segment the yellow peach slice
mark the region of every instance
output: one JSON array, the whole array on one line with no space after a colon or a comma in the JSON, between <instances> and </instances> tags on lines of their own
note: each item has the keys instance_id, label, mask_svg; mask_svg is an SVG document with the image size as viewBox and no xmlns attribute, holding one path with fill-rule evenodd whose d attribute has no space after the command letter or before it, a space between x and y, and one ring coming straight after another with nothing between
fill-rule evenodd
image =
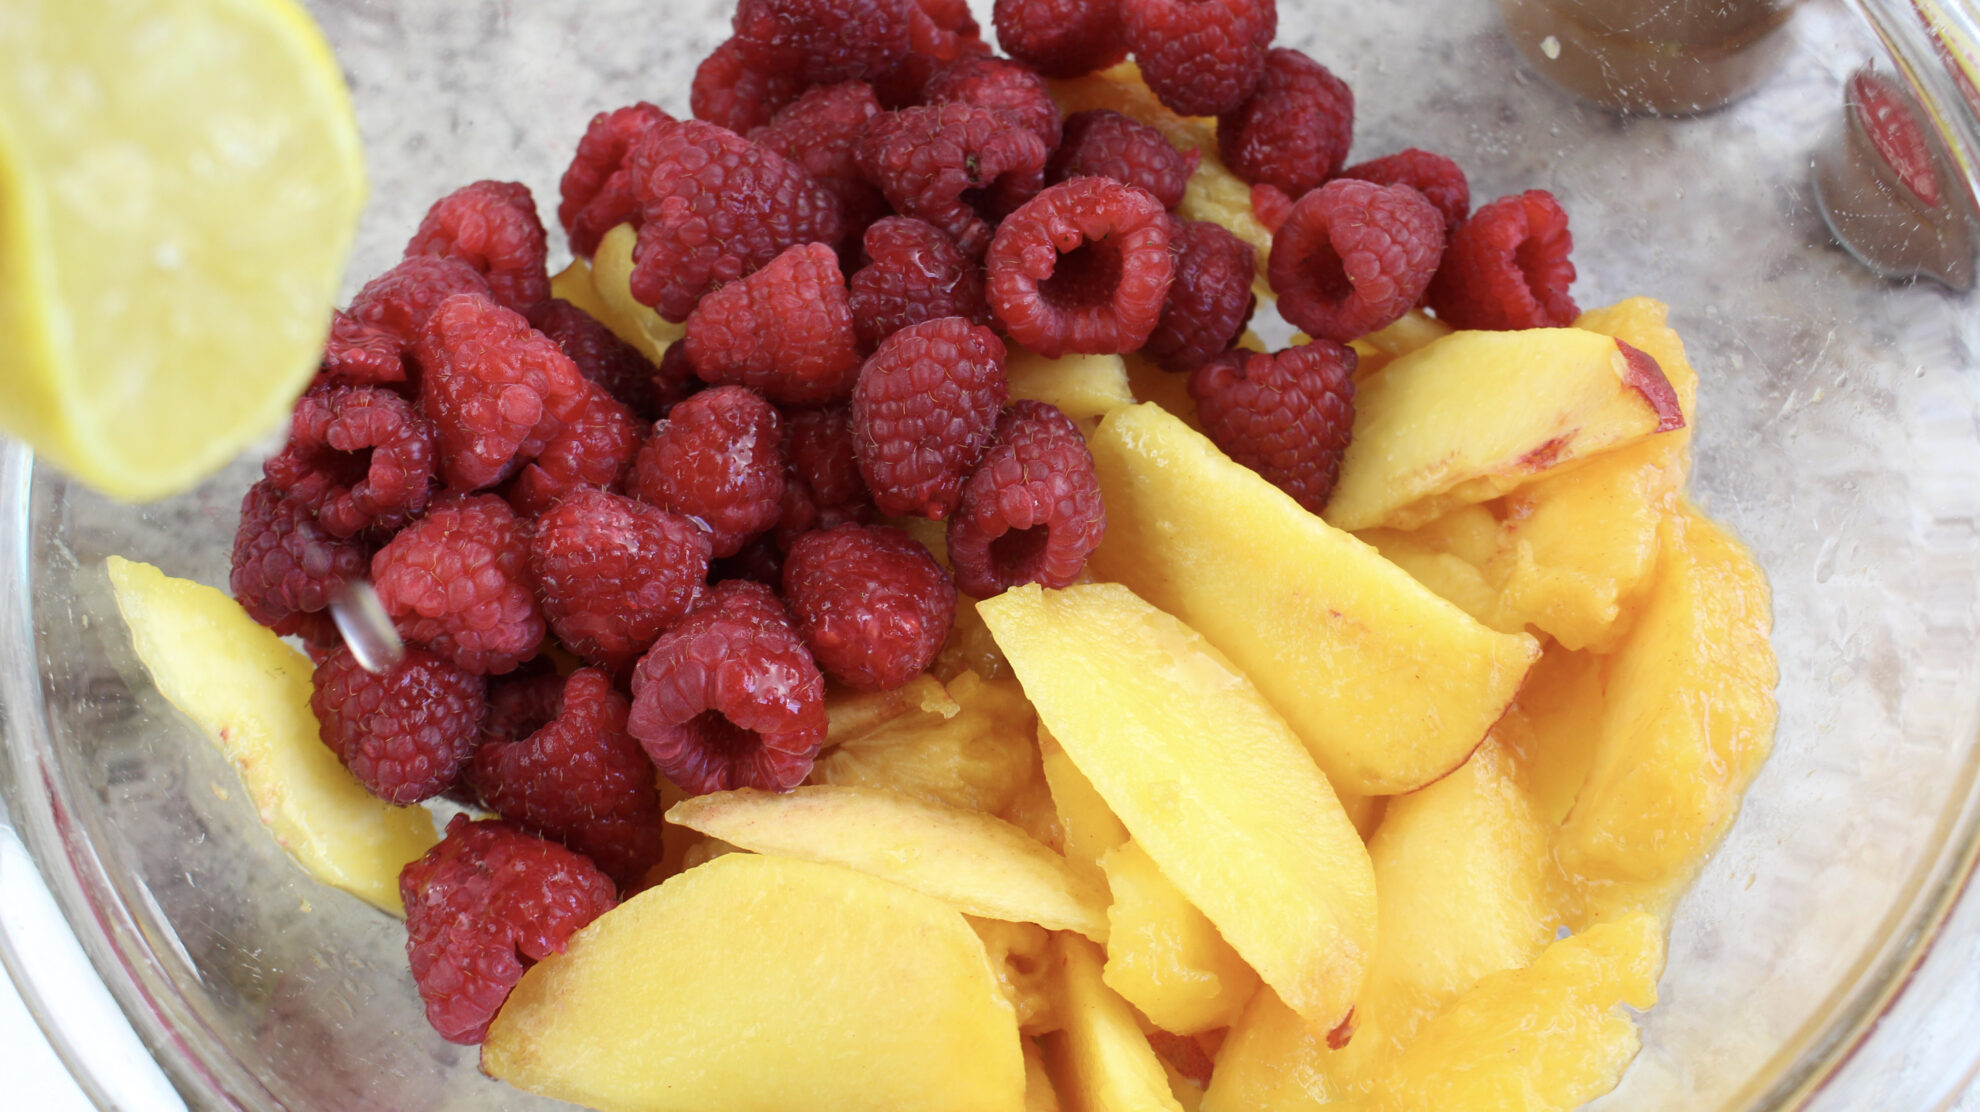
<instances>
[{"instance_id":1,"label":"yellow peach slice","mask_svg":"<svg viewBox=\"0 0 1980 1112\"><path fill-rule=\"evenodd\" d=\"M1053 930L1074 930L1102 942L1107 936L1106 893L1079 878L1060 856L1011 825L984 813L928 802L893 791L851 786L813 785L782 793L745 789L702 795L674 804L666 819L751 851L841 865L924 892L977 917L1036 923Z\"/></svg>"},{"instance_id":2,"label":"yellow peach slice","mask_svg":"<svg viewBox=\"0 0 1980 1112\"><path fill-rule=\"evenodd\" d=\"M1059 1009L1065 1025L1061 1031L1045 1037L1047 1060L1057 1092L1066 1105L1082 1112L1180 1112L1161 1062L1136 1022L1130 1006L1103 983L1100 954L1092 944L1076 937L1061 934L1055 941L1061 963Z\"/></svg>"},{"instance_id":3,"label":"yellow peach slice","mask_svg":"<svg viewBox=\"0 0 1980 1112\"><path fill-rule=\"evenodd\" d=\"M621 224L612 229L601 239L591 261L591 276L595 290L606 311L600 319L618 337L637 349L656 365L660 363L668 347L684 337L684 326L666 320L633 297L629 283L634 264L633 251L637 238L636 229L630 224Z\"/></svg>"},{"instance_id":4,"label":"yellow peach slice","mask_svg":"<svg viewBox=\"0 0 1980 1112\"><path fill-rule=\"evenodd\" d=\"M1025 1073L1015 1015L996 984L982 944L959 912L932 897L841 867L752 854L730 854L703 864L629 900L572 936L566 950L531 967L496 1017L480 1052L483 1072L529 1091L606 1112L764 1112L939 1108L968 1112L1017 1112L1024 1107Z\"/></svg>"},{"instance_id":5,"label":"yellow peach slice","mask_svg":"<svg viewBox=\"0 0 1980 1112\"><path fill-rule=\"evenodd\" d=\"M1778 670L1768 637L1772 615L1767 581L1746 550L1687 504L1666 520L1656 579L1638 621L1609 666L1604 713L1590 771L1558 836L1556 849L1561 865L1593 890L1593 904L1609 913L1635 906L1661 910L1733 820L1743 792L1770 749L1776 710L1772 693Z\"/></svg>"},{"instance_id":6,"label":"yellow peach slice","mask_svg":"<svg viewBox=\"0 0 1980 1112\"><path fill-rule=\"evenodd\" d=\"M1038 733L1042 767L1059 820L1065 856L1076 872L1103 887L1107 884L1103 863L1104 854L1128 841L1127 829L1041 722Z\"/></svg>"},{"instance_id":7,"label":"yellow peach slice","mask_svg":"<svg viewBox=\"0 0 1980 1112\"><path fill-rule=\"evenodd\" d=\"M1375 891L1367 851L1328 784L1296 737L1245 676L1187 626L1116 584L1093 584L1049 592L1026 585L977 605L1051 733L1167 879L1205 914L1235 951L1294 1008L1315 1023L1337 1024L1352 1005L1375 940Z\"/></svg>"},{"instance_id":8,"label":"yellow peach slice","mask_svg":"<svg viewBox=\"0 0 1980 1112\"><path fill-rule=\"evenodd\" d=\"M1038 772L1038 758L1033 739L1035 717L1014 680L985 680L972 671L962 671L937 693L918 679L904 689L899 714L889 714L887 697L879 696L839 712L846 729L834 732L831 722L833 700L828 700L828 742L808 782L886 788L932 802L994 814L1005 812ZM853 715L888 714L887 718L857 733L851 730Z\"/></svg>"},{"instance_id":9,"label":"yellow peach slice","mask_svg":"<svg viewBox=\"0 0 1980 1112\"><path fill-rule=\"evenodd\" d=\"M1147 854L1131 841L1109 851L1102 860L1113 898L1107 913L1110 926L1103 980L1159 1028L1188 1036L1232 1024L1258 985L1258 978L1203 915L1167 880Z\"/></svg>"},{"instance_id":10,"label":"yellow peach slice","mask_svg":"<svg viewBox=\"0 0 1980 1112\"><path fill-rule=\"evenodd\" d=\"M1052 360L1015 347L1005 362L1011 400L1035 400L1053 405L1075 421L1103 416L1107 411L1134 403L1122 357L1118 355L1066 355Z\"/></svg>"},{"instance_id":11,"label":"yellow peach slice","mask_svg":"<svg viewBox=\"0 0 1980 1112\"><path fill-rule=\"evenodd\" d=\"M1441 777L1462 763L1506 709L1539 648L1531 636L1495 633L1439 597L1364 543L1326 523L1160 408L1144 404L1109 413L1091 443L1109 519L1106 536L1090 562L1094 575L1126 585L1197 630L1250 677L1298 735L1335 786L1348 793L1375 795L1408 791Z\"/></svg>"},{"instance_id":12,"label":"yellow peach slice","mask_svg":"<svg viewBox=\"0 0 1980 1112\"><path fill-rule=\"evenodd\" d=\"M390 806L369 793L323 743L310 704L313 668L309 660L255 621L226 593L191 581L166 576L155 567L113 556L106 563L119 610L130 629L134 647L161 694L196 723L236 769L261 819L281 845L307 873L395 915L403 914L397 878L405 864L423 855L438 839L431 816L423 809Z\"/></svg>"},{"instance_id":13,"label":"yellow peach slice","mask_svg":"<svg viewBox=\"0 0 1980 1112\"><path fill-rule=\"evenodd\" d=\"M1390 363L1357 392L1354 433L1341 464L1340 478L1324 516L1335 526L1353 531L1381 525L1408 530L1462 506L1491 499L1539 476L1661 431L1683 427L1684 418L1672 387L1650 357L1609 337L1578 328L1452 333Z\"/></svg>"}]
</instances>

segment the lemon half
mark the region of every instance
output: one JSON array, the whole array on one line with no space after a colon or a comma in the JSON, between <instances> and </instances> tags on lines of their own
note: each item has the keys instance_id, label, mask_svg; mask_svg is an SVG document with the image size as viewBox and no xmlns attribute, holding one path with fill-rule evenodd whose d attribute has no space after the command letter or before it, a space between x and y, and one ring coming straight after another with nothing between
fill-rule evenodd
<instances>
[{"instance_id":1,"label":"lemon half","mask_svg":"<svg viewBox=\"0 0 1980 1112\"><path fill-rule=\"evenodd\" d=\"M105 493L133 501L187 489L278 424L316 365L365 194L360 141L342 74L316 26L293 0L9 0L0 6L0 429L27 441L39 454Z\"/></svg>"}]
</instances>

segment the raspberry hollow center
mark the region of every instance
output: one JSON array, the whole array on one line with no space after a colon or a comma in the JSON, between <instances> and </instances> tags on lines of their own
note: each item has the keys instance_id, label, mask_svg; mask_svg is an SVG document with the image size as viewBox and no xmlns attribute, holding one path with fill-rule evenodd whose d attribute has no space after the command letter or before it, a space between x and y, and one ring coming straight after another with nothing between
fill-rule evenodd
<instances>
[{"instance_id":1,"label":"raspberry hollow center","mask_svg":"<svg viewBox=\"0 0 1980 1112\"><path fill-rule=\"evenodd\" d=\"M1062 310L1090 308L1108 304L1122 281L1123 261L1118 243L1108 238L1085 242L1058 258L1052 274L1039 283L1039 292L1047 304Z\"/></svg>"},{"instance_id":2,"label":"raspberry hollow center","mask_svg":"<svg viewBox=\"0 0 1980 1112\"><path fill-rule=\"evenodd\" d=\"M992 570L1002 581L1018 583L1033 581L1044 558L1050 541L1051 531L1048 524L1040 524L1027 528L1010 530L991 542L989 552Z\"/></svg>"}]
</instances>

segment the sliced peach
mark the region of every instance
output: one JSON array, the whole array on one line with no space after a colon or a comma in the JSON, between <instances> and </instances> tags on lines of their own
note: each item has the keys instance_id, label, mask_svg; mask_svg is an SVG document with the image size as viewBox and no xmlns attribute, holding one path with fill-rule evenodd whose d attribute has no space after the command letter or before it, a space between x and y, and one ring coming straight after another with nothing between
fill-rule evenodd
<instances>
[{"instance_id":1,"label":"sliced peach","mask_svg":"<svg viewBox=\"0 0 1980 1112\"><path fill-rule=\"evenodd\" d=\"M1109 518L1106 537L1090 563L1095 575L1124 584L1193 627L1245 672L1295 730L1334 785L1352 794L1375 795L1411 791L1459 766L1508 706L1539 646L1530 636L1490 631L1361 542L1326 523L1160 408L1145 404L1111 412L1091 443Z\"/></svg>"},{"instance_id":2,"label":"sliced peach","mask_svg":"<svg viewBox=\"0 0 1980 1112\"><path fill-rule=\"evenodd\" d=\"M1059 1009L1065 1028L1045 1037L1046 1059L1056 1091L1070 1108L1095 1112L1110 1110L1142 1112L1182 1112L1172 1094L1162 1064L1136 1022L1131 1008L1102 981L1101 956L1092 943L1063 933L1054 939L1061 963Z\"/></svg>"},{"instance_id":3,"label":"sliced peach","mask_svg":"<svg viewBox=\"0 0 1980 1112\"><path fill-rule=\"evenodd\" d=\"M982 943L957 911L932 897L840 867L751 854L730 853L630 899L572 936L565 951L530 967L492 1024L480 1054L483 1071L526 1090L606 1112L783 1112L790 1109L932 1108L1016 1112L1024 1106L1025 1072L1014 1013L995 983Z\"/></svg>"},{"instance_id":4,"label":"sliced peach","mask_svg":"<svg viewBox=\"0 0 1980 1112\"><path fill-rule=\"evenodd\" d=\"M1247 679L1191 629L1117 584L1090 584L1047 593L1034 586L1016 588L977 605L1051 733L1167 879L1215 924L1222 937L1291 1005L1315 1023L1336 1024L1350 1009L1375 940L1375 890L1367 852L1328 784L1296 737Z\"/></svg>"},{"instance_id":5,"label":"sliced peach","mask_svg":"<svg viewBox=\"0 0 1980 1112\"><path fill-rule=\"evenodd\" d=\"M684 337L684 326L665 320L654 309L639 302L632 296L629 283L634 263L633 253L638 231L630 224L621 224L608 231L598 245L591 261L591 278L599 300L604 306L605 314L599 318L619 338L637 349L656 365L660 363L667 348Z\"/></svg>"},{"instance_id":6,"label":"sliced peach","mask_svg":"<svg viewBox=\"0 0 1980 1112\"><path fill-rule=\"evenodd\" d=\"M1771 747L1776 708L1772 692L1779 673L1768 637L1772 619L1768 584L1748 552L1687 504L1666 519L1657 575L1641 615L1608 668L1604 714L1589 773L1559 834L1556 849L1561 865L1590 889L1595 915L1610 914L1633 907L1663 909L1732 822L1743 792Z\"/></svg>"},{"instance_id":7,"label":"sliced peach","mask_svg":"<svg viewBox=\"0 0 1980 1112\"><path fill-rule=\"evenodd\" d=\"M853 701L837 714L841 726L828 726L829 748L823 751L808 782L886 788L930 801L995 814L1005 812L1037 773L1038 757L1032 740L1035 718L1016 683L1009 679L986 681L972 671L964 671L942 688L939 696L917 679L896 700L881 695ZM860 719L883 718L862 731L853 730Z\"/></svg>"},{"instance_id":8,"label":"sliced peach","mask_svg":"<svg viewBox=\"0 0 1980 1112\"><path fill-rule=\"evenodd\" d=\"M1258 984L1258 977L1219 934L1209 920L1174 887L1139 846L1130 841L1109 851L1102 860L1112 894L1104 980L1153 1024L1172 1033L1188 1035L1227 1026L1235 1021Z\"/></svg>"},{"instance_id":9,"label":"sliced peach","mask_svg":"<svg viewBox=\"0 0 1980 1112\"><path fill-rule=\"evenodd\" d=\"M842 865L930 894L973 916L1036 923L1054 930L1075 930L1103 943L1107 935L1106 892L1081 880L1061 857L1010 824L978 812L925 801L898 792L856 786L812 785L781 793L746 789L706 794L674 804L666 819L748 850Z\"/></svg>"},{"instance_id":10,"label":"sliced peach","mask_svg":"<svg viewBox=\"0 0 1980 1112\"><path fill-rule=\"evenodd\" d=\"M1087 355L1073 354L1051 359L1014 347L1006 361L1010 398L1014 400L1030 399L1052 404L1075 421L1103 416L1107 411L1134 403L1123 359L1118 355Z\"/></svg>"},{"instance_id":11,"label":"sliced peach","mask_svg":"<svg viewBox=\"0 0 1980 1112\"><path fill-rule=\"evenodd\" d=\"M1458 507L1491 499L1537 477L1655 433L1684 427L1678 397L1651 357L1626 344L1583 328L1452 333L1392 362L1357 392L1355 428L1325 518L1348 531L1375 527L1412 528Z\"/></svg>"}]
</instances>

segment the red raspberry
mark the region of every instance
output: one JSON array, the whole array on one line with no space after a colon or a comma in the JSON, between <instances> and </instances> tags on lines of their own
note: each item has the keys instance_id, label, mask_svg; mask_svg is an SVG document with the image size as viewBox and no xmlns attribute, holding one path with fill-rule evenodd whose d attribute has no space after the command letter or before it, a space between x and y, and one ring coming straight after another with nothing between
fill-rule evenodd
<instances>
[{"instance_id":1,"label":"red raspberry","mask_svg":"<svg viewBox=\"0 0 1980 1112\"><path fill-rule=\"evenodd\" d=\"M406 526L371 558L371 577L385 609L406 641L448 657L468 672L503 675L536 654L545 633L544 621L536 601L528 565L529 541L526 524L498 496L449 494L434 501L426 516Z\"/></svg>"},{"instance_id":2,"label":"red raspberry","mask_svg":"<svg viewBox=\"0 0 1980 1112\"><path fill-rule=\"evenodd\" d=\"M1263 78L1251 98L1218 118L1218 142L1222 159L1233 172L1248 182L1273 184L1295 199L1324 183L1340 169L1351 144L1354 116L1352 89L1317 62L1297 50L1277 48L1267 51Z\"/></svg>"},{"instance_id":3,"label":"red raspberry","mask_svg":"<svg viewBox=\"0 0 1980 1112\"><path fill-rule=\"evenodd\" d=\"M957 60L936 71L923 88L925 103L961 102L1001 111L1038 136L1049 151L1061 144L1062 116L1042 76L1018 62L996 57L972 57Z\"/></svg>"},{"instance_id":4,"label":"red raspberry","mask_svg":"<svg viewBox=\"0 0 1980 1112\"><path fill-rule=\"evenodd\" d=\"M865 363L852 397L851 415L860 472L883 514L912 514L940 520L956 507L964 477L975 464L993 432L996 416L1008 396L1003 345L994 332L957 316L917 324L892 334Z\"/></svg>"},{"instance_id":5,"label":"red raspberry","mask_svg":"<svg viewBox=\"0 0 1980 1112\"><path fill-rule=\"evenodd\" d=\"M616 905L612 881L586 858L554 843L535 838L504 822L472 822L464 815L454 816L441 843L400 872L400 890L406 910L407 954L430 1024L448 1041L470 1045L481 1042L494 1016L529 965L562 950L571 935Z\"/></svg>"},{"instance_id":6,"label":"red raspberry","mask_svg":"<svg viewBox=\"0 0 1980 1112\"><path fill-rule=\"evenodd\" d=\"M1198 151L1180 152L1157 129L1109 109L1082 111L1066 119L1064 141L1054 153L1047 167L1047 180L1055 184L1074 177L1091 176L1107 178L1147 190L1167 209L1174 209L1182 201L1187 184L1202 157Z\"/></svg>"},{"instance_id":7,"label":"red raspberry","mask_svg":"<svg viewBox=\"0 0 1980 1112\"><path fill-rule=\"evenodd\" d=\"M842 228L837 201L800 168L784 157L713 125L692 120L658 125L650 129L629 155L627 167L642 214L630 287L635 298L671 321L684 322L700 298L713 287L742 278L797 243L840 241Z\"/></svg>"},{"instance_id":8,"label":"red raspberry","mask_svg":"<svg viewBox=\"0 0 1980 1112\"><path fill-rule=\"evenodd\" d=\"M1293 208L1294 199L1277 186L1266 183L1258 183L1251 186L1250 198L1253 214L1269 233L1276 234Z\"/></svg>"},{"instance_id":9,"label":"red raspberry","mask_svg":"<svg viewBox=\"0 0 1980 1112\"><path fill-rule=\"evenodd\" d=\"M693 117L742 135L768 122L777 110L794 101L809 85L796 73L784 68L759 69L746 62L734 38L722 42L698 67L691 86L690 104Z\"/></svg>"},{"instance_id":10,"label":"red raspberry","mask_svg":"<svg viewBox=\"0 0 1980 1112\"><path fill-rule=\"evenodd\" d=\"M1257 304L1252 288L1256 270L1255 252L1251 245L1215 223L1171 218L1171 242L1176 258L1176 274L1160 319L1142 351L1167 371L1187 372L1230 348L1242 334Z\"/></svg>"},{"instance_id":11,"label":"red raspberry","mask_svg":"<svg viewBox=\"0 0 1980 1112\"><path fill-rule=\"evenodd\" d=\"M591 387L574 362L519 315L481 294L460 294L448 299L432 314L415 350L423 369L422 407L437 427L441 470L450 489L476 490L500 483L537 455L569 423L582 413Z\"/></svg>"},{"instance_id":12,"label":"red raspberry","mask_svg":"<svg viewBox=\"0 0 1980 1112\"><path fill-rule=\"evenodd\" d=\"M908 217L887 217L872 224L864 235L864 254L868 262L849 279L849 306L860 343L868 352L900 329L929 320L956 315L987 326L991 319L984 293L981 269L946 233L927 222Z\"/></svg>"},{"instance_id":13,"label":"red raspberry","mask_svg":"<svg viewBox=\"0 0 1980 1112\"><path fill-rule=\"evenodd\" d=\"M1128 49L1122 36L1117 0L996 0L992 14L998 42L1007 53L1049 78L1072 78L1114 65L1126 58Z\"/></svg>"},{"instance_id":14,"label":"red raspberry","mask_svg":"<svg viewBox=\"0 0 1980 1112\"><path fill-rule=\"evenodd\" d=\"M820 510L856 513L871 505L871 497L859 469L851 415L847 407L797 410L786 415L786 454L789 474L801 483Z\"/></svg>"},{"instance_id":15,"label":"red raspberry","mask_svg":"<svg viewBox=\"0 0 1980 1112\"><path fill-rule=\"evenodd\" d=\"M362 321L341 309L333 313L322 362L314 385L387 385L406 381L406 370L402 356L406 345L398 336Z\"/></svg>"},{"instance_id":16,"label":"red raspberry","mask_svg":"<svg viewBox=\"0 0 1980 1112\"><path fill-rule=\"evenodd\" d=\"M1338 179L1300 198L1274 239L1266 270L1285 319L1314 337L1346 342L1396 321L1418 303L1436 270L1444 248L1443 216L1421 194L1406 186L1387 186L1351 179Z\"/></svg>"},{"instance_id":17,"label":"red raspberry","mask_svg":"<svg viewBox=\"0 0 1980 1112\"><path fill-rule=\"evenodd\" d=\"M650 429L631 412L594 383L588 385L586 404L577 417L552 438L533 461L523 467L505 492L510 503L520 513L533 516L577 491L587 489L623 490L626 477Z\"/></svg>"},{"instance_id":18,"label":"red raspberry","mask_svg":"<svg viewBox=\"0 0 1980 1112\"><path fill-rule=\"evenodd\" d=\"M1072 584L1105 533L1105 513L1091 455L1076 425L1054 406L1027 399L1011 404L997 420L996 438L963 489L960 507L948 525L947 548L959 588L978 598L993 596L1012 586L1033 582L1054 589Z\"/></svg>"},{"instance_id":19,"label":"red raspberry","mask_svg":"<svg viewBox=\"0 0 1980 1112\"><path fill-rule=\"evenodd\" d=\"M560 704L551 722L517 740L488 739L476 752L467 774L481 800L493 811L535 835L552 839L590 858L623 889L633 889L661 854L662 811L652 763L625 728L631 704L602 669L584 668L562 681Z\"/></svg>"},{"instance_id":20,"label":"red raspberry","mask_svg":"<svg viewBox=\"0 0 1980 1112\"><path fill-rule=\"evenodd\" d=\"M805 534L792 545L783 565L783 592L805 642L821 668L832 677L862 691L877 692L897 689L926 669L943 644L954 617L956 590L949 576L922 545L894 527L849 525Z\"/></svg>"},{"instance_id":21,"label":"red raspberry","mask_svg":"<svg viewBox=\"0 0 1980 1112\"><path fill-rule=\"evenodd\" d=\"M1120 0L1121 38L1136 57L1143 79L1164 105L1185 116L1213 116L1236 110L1258 86L1265 67L1265 53L1277 32L1276 0Z\"/></svg>"},{"instance_id":22,"label":"red raspberry","mask_svg":"<svg viewBox=\"0 0 1980 1112\"><path fill-rule=\"evenodd\" d=\"M552 298L530 319L533 325L556 343L576 364L582 376L594 382L638 416L649 419L658 414L653 413L655 368L639 350L622 340L605 325L579 307L562 299Z\"/></svg>"},{"instance_id":23,"label":"red raspberry","mask_svg":"<svg viewBox=\"0 0 1980 1112\"><path fill-rule=\"evenodd\" d=\"M889 212L884 197L861 173L853 150L866 122L883 111L870 86L860 81L810 89L795 102L779 110L768 125L749 131L748 139L789 159L802 168L838 200L848 231L862 228Z\"/></svg>"},{"instance_id":24,"label":"red raspberry","mask_svg":"<svg viewBox=\"0 0 1980 1112\"><path fill-rule=\"evenodd\" d=\"M1339 464L1352 434L1355 354L1350 348L1323 339L1273 354L1233 351L1196 369L1188 383L1208 435L1231 459L1253 469L1316 514L1323 512L1338 477Z\"/></svg>"},{"instance_id":25,"label":"red raspberry","mask_svg":"<svg viewBox=\"0 0 1980 1112\"><path fill-rule=\"evenodd\" d=\"M318 720L321 738L356 779L375 796L397 805L407 805L439 795L455 783L478 742L487 705L484 678L462 670L444 657L413 648L400 663L382 675L366 671L347 647L337 647L314 670L311 708Z\"/></svg>"},{"instance_id":26,"label":"red raspberry","mask_svg":"<svg viewBox=\"0 0 1980 1112\"><path fill-rule=\"evenodd\" d=\"M716 585L695 610L660 638L639 663L632 682L634 702L628 728L670 781L692 795L748 787L785 791L804 781L825 738L824 680L788 615L769 587L751 580L731 580Z\"/></svg>"},{"instance_id":27,"label":"red raspberry","mask_svg":"<svg viewBox=\"0 0 1980 1112\"><path fill-rule=\"evenodd\" d=\"M793 70L807 82L820 84L865 78L884 72L911 50L911 14L916 8L914 0L738 0L732 23L737 48L748 65L767 71Z\"/></svg>"},{"instance_id":28,"label":"red raspberry","mask_svg":"<svg viewBox=\"0 0 1980 1112\"><path fill-rule=\"evenodd\" d=\"M336 642L335 630L309 617L325 610L346 584L365 575L367 549L357 541L338 539L321 528L305 504L286 497L275 483L265 478L251 487L244 498L232 553L230 585L233 594L254 620L282 635L305 634L313 641Z\"/></svg>"},{"instance_id":29,"label":"red raspberry","mask_svg":"<svg viewBox=\"0 0 1980 1112\"><path fill-rule=\"evenodd\" d=\"M701 388L702 384L694 368L688 359L686 345L676 341L668 346L653 377L651 393L651 403L657 417L664 417L677 404Z\"/></svg>"},{"instance_id":30,"label":"red raspberry","mask_svg":"<svg viewBox=\"0 0 1980 1112\"><path fill-rule=\"evenodd\" d=\"M684 341L687 357L700 377L709 383L745 385L776 401L791 404L827 404L848 397L861 362L846 287L835 252L823 243L792 246L755 273L706 294L687 321Z\"/></svg>"},{"instance_id":31,"label":"red raspberry","mask_svg":"<svg viewBox=\"0 0 1980 1112\"><path fill-rule=\"evenodd\" d=\"M987 49L981 42L979 25L970 11L967 0L917 0L909 9L910 46L916 54L938 60L951 60Z\"/></svg>"},{"instance_id":32,"label":"red raspberry","mask_svg":"<svg viewBox=\"0 0 1980 1112\"><path fill-rule=\"evenodd\" d=\"M529 189L521 183L482 181L460 188L432 205L405 249L407 257L426 255L461 259L483 273L497 302L525 316L550 297L546 235Z\"/></svg>"},{"instance_id":33,"label":"red raspberry","mask_svg":"<svg viewBox=\"0 0 1980 1112\"><path fill-rule=\"evenodd\" d=\"M264 462L264 474L291 498L307 506L327 533L346 538L368 530L390 534L424 509L434 486L437 451L435 426L397 394L377 387L334 387L313 389L299 400L291 418L290 437L282 452Z\"/></svg>"},{"instance_id":34,"label":"red raspberry","mask_svg":"<svg viewBox=\"0 0 1980 1112\"><path fill-rule=\"evenodd\" d=\"M547 725L556 717L561 703L564 680L543 656L510 674L488 680L488 710L482 725L483 744L520 741Z\"/></svg>"},{"instance_id":35,"label":"red raspberry","mask_svg":"<svg viewBox=\"0 0 1980 1112\"><path fill-rule=\"evenodd\" d=\"M369 281L350 303L349 315L363 324L398 338L403 350L410 352L419 340L432 313L449 297L462 293L490 294L490 287L480 271L457 259L414 255Z\"/></svg>"},{"instance_id":36,"label":"red raspberry","mask_svg":"<svg viewBox=\"0 0 1980 1112\"><path fill-rule=\"evenodd\" d=\"M591 662L614 665L629 661L684 615L697 599L709 567L710 543L707 533L695 523L653 506L608 492L587 490L572 494L537 519L531 550L531 566L550 628L567 649Z\"/></svg>"},{"instance_id":37,"label":"red raspberry","mask_svg":"<svg viewBox=\"0 0 1980 1112\"><path fill-rule=\"evenodd\" d=\"M599 225L609 218L602 210L591 217L582 236L577 231L582 215L590 208L622 166L628 151L649 128L673 117L650 103L639 102L593 116L577 147L572 161L561 178L558 217L578 254L593 254L599 237L626 217L623 211L609 224Z\"/></svg>"},{"instance_id":38,"label":"red raspberry","mask_svg":"<svg viewBox=\"0 0 1980 1112\"><path fill-rule=\"evenodd\" d=\"M997 210L1014 207L1039 190L1048 151L1038 136L998 110L952 102L901 110L876 117L868 125L855 150L861 169L900 214L923 219L951 235L968 255L979 256L994 230L974 202L980 198Z\"/></svg>"},{"instance_id":39,"label":"red raspberry","mask_svg":"<svg viewBox=\"0 0 1980 1112\"><path fill-rule=\"evenodd\" d=\"M1069 352L1106 355L1140 348L1158 322L1174 273L1166 215L1159 201L1146 191L1103 178L1076 178L1048 188L1009 217L999 229L986 257L988 297L994 316L1019 344L1050 359Z\"/></svg>"},{"instance_id":40,"label":"red raspberry","mask_svg":"<svg viewBox=\"0 0 1980 1112\"><path fill-rule=\"evenodd\" d=\"M736 553L747 539L772 527L778 519L782 485L781 421L776 409L754 392L740 386L721 386L699 392L679 404L656 427L637 457L629 484L633 496L654 506L700 520L710 531L713 555L724 556Z\"/></svg>"},{"instance_id":41,"label":"red raspberry","mask_svg":"<svg viewBox=\"0 0 1980 1112\"><path fill-rule=\"evenodd\" d=\"M1569 290L1577 272L1570 258L1572 240L1567 215L1550 192L1534 190L1500 199L1481 207L1453 233L1442 264L1429 288L1429 303L1441 320L1459 329L1511 330L1538 327L1566 327L1579 313Z\"/></svg>"},{"instance_id":42,"label":"red raspberry","mask_svg":"<svg viewBox=\"0 0 1980 1112\"><path fill-rule=\"evenodd\" d=\"M1463 223L1470 210L1470 195L1466 175L1455 162L1444 156L1416 148L1409 148L1395 154L1359 163L1341 170L1338 177L1375 182L1384 185L1406 185L1423 194L1443 215L1447 235Z\"/></svg>"}]
</instances>

